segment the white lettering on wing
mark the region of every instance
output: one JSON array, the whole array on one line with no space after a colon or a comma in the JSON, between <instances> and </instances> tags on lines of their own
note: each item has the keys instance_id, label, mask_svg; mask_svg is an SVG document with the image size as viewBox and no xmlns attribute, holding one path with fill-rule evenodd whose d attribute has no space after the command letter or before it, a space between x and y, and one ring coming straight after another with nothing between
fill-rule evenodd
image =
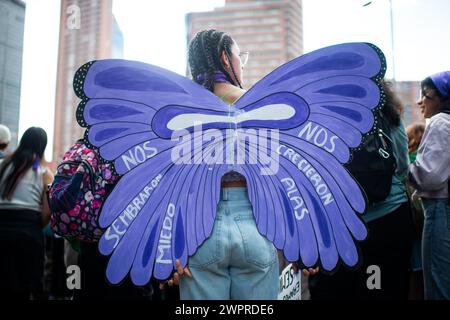
<instances>
[{"instance_id":1,"label":"white lettering on wing","mask_svg":"<svg viewBox=\"0 0 450 320\"><path fill-rule=\"evenodd\" d=\"M128 228L134 220L141 209L145 204L150 196L151 192L155 189L162 177L161 173L152 180L149 184L145 186L139 194L134 198L131 201L125 209L119 215L112 223L105 233L104 236L106 240L114 240L115 242L113 248L117 246L120 241L121 237L125 234Z\"/></svg>"},{"instance_id":2,"label":"white lettering on wing","mask_svg":"<svg viewBox=\"0 0 450 320\"><path fill-rule=\"evenodd\" d=\"M121 158L128 170L130 170L139 164L144 162L149 159L155 156L159 151L155 148L150 146L150 140L136 146L131 149L126 153L121 156Z\"/></svg>"},{"instance_id":3,"label":"white lettering on wing","mask_svg":"<svg viewBox=\"0 0 450 320\"><path fill-rule=\"evenodd\" d=\"M171 244L173 224L173 219L175 212L175 204L169 203L160 233L158 244L158 252L159 254L156 260L156 263L167 264L172 264L171 251Z\"/></svg>"},{"instance_id":4,"label":"white lettering on wing","mask_svg":"<svg viewBox=\"0 0 450 320\"><path fill-rule=\"evenodd\" d=\"M328 131L323 128L319 125L313 125L313 123L309 122L303 128L298 134L298 137L305 139L309 142L311 142L315 145L322 148L331 153L335 152L335 140L339 138L335 135L329 135Z\"/></svg>"},{"instance_id":5,"label":"white lettering on wing","mask_svg":"<svg viewBox=\"0 0 450 320\"><path fill-rule=\"evenodd\" d=\"M296 219L298 220L302 220L306 214L310 213L309 212L304 203L304 201L300 194L299 190L296 188L296 184L292 178L284 178L280 181L285 185L285 189L290 200L293 204L294 214Z\"/></svg>"},{"instance_id":6,"label":"white lettering on wing","mask_svg":"<svg viewBox=\"0 0 450 320\"><path fill-rule=\"evenodd\" d=\"M201 122L202 124L217 123L238 123L251 120L284 120L289 119L295 115L295 110L292 106L285 104L271 104L246 112L239 113L234 117L196 113L181 114L174 117L167 123L167 128L174 131L181 130L187 128L193 127L196 123Z\"/></svg>"},{"instance_id":7,"label":"white lettering on wing","mask_svg":"<svg viewBox=\"0 0 450 320\"><path fill-rule=\"evenodd\" d=\"M327 185L324 181L322 177L310 163L294 150L284 145L280 145L277 151L278 153L286 158L297 167L299 171L303 172L306 178L310 180L317 193L320 197L325 207L335 200L334 199ZM282 151L282 148L286 150Z\"/></svg>"}]
</instances>

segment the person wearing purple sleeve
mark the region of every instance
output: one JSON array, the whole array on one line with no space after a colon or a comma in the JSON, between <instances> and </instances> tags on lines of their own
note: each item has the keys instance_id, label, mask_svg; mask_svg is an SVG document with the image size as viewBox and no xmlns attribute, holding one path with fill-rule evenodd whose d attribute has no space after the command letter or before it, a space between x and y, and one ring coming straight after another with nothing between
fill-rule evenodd
<instances>
[{"instance_id":1,"label":"person wearing purple sleeve","mask_svg":"<svg viewBox=\"0 0 450 320\"><path fill-rule=\"evenodd\" d=\"M421 82L421 98L417 102L425 118L430 118L429 122L418 150L416 161L410 165L409 181L417 190L416 196L420 196L423 202L425 219L424 224L422 247L425 295L425 299L433 300L438 299L450 299L450 201L449 192L450 162L450 70L429 76Z\"/></svg>"}]
</instances>

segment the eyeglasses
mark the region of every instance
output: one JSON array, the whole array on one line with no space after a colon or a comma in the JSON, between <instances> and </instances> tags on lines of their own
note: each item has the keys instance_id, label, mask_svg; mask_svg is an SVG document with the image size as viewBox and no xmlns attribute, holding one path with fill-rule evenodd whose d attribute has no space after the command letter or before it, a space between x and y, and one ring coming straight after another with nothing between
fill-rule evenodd
<instances>
[{"instance_id":1,"label":"eyeglasses","mask_svg":"<svg viewBox=\"0 0 450 320\"><path fill-rule=\"evenodd\" d=\"M240 52L239 57L241 61L242 66L245 66L248 61L249 53L250 52L246 51L244 52Z\"/></svg>"}]
</instances>

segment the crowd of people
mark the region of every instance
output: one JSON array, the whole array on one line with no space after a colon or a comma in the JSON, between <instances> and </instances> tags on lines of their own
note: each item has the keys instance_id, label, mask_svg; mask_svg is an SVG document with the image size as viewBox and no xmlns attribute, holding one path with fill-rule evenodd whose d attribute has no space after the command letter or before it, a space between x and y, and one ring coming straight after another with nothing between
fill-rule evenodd
<instances>
[{"instance_id":1,"label":"crowd of people","mask_svg":"<svg viewBox=\"0 0 450 320\"><path fill-rule=\"evenodd\" d=\"M111 286L104 276L108 258L98 252L98 240L84 241L63 238L54 233L55 227L63 229L66 217L50 224L52 204L48 186L60 182L45 165L44 154L48 138L43 128L31 127L25 131L16 150L8 150L11 135L7 127L0 125L0 250L2 254L0 265L0 295L5 298L26 299L72 299L76 300L107 299L169 300L186 299L243 299L277 300L280 267L286 263L271 242L258 232L248 196L246 179L237 172L229 172L222 178L220 198L212 234L189 260L188 266L183 269L177 261L177 269L166 282L152 281L147 286L137 287L128 279L119 285ZM300 271L309 279L307 287L313 300L332 299L450 299L450 202L449 189L450 165L450 70L425 78L421 83L421 95L417 103L429 124L415 123L405 128L402 118L402 104L394 92L392 84L384 80L380 83L386 94L386 103L380 111L380 117L387 125L395 162L395 169L389 178L391 187L385 199L370 204L363 217L368 229L368 239L360 244L360 254L362 262L355 271L342 267L332 275L323 273L317 268ZM243 69L248 56L228 34L215 30L203 30L196 35L189 45L189 63L193 80L212 92L230 106L245 93L243 86ZM78 265L82 271L81 289L68 290L66 268L70 265ZM378 266L381 271L381 287L374 290L367 286L368 271L369 266ZM88 154L97 152L83 145ZM240 216L239 224L235 223L235 216ZM110 190L105 188L105 198Z\"/></svg>"}]
</instances>

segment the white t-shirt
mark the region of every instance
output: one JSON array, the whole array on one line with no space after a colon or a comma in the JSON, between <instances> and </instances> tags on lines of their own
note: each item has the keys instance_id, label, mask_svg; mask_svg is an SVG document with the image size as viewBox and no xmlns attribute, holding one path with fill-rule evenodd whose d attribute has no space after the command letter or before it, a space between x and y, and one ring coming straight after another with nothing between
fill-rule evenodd
<instances>
[{"instance_id":1,"label":"white t-shirt","mask_svg":"<svg viewBox=\"0 0 450 320\"><path fill-rule=\"evenodd\" d=\"M43 176L48 168L40 166L35 172L31 167L20 180L15 190L14 191L10 200L4 199L0 196L0 209L6 209L10 210L21 209L27 209L41 212L42 208L43 181ZM5 177L9 174L11 167L10 165L5 172L5 174L0 182L0 195L3 190ZM0 162L0 166L2 165L3 159Z\"/></svg>"}]
</instances>

